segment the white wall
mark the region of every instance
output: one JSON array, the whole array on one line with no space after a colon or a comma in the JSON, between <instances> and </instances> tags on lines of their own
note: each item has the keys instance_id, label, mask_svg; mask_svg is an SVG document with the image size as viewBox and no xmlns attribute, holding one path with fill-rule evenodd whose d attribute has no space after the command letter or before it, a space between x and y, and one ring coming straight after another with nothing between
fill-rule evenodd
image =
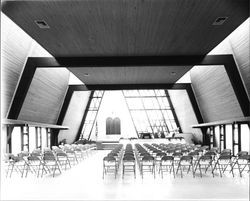
<instances>
[{"instance_id":1,"label":"white wall","mask_svg":"<svg viewBox=\"0 0 250 201\"><path fill-rule=\"evenodd\" d=\"M191 103L187 92L185 91L187 90L168 90L172 103L174 108L180 125L183 133L192 133L194 138L196 138L196 140L202 141L202 134L200 130L201 129L195 129L191 128L191 125L198 124L198 122Z\"/></svg>"},{"instance_id":2,"label":"white wall","mask_svg":"<svg viewBox=\"0 0 250 201\"><path fill-rule=\"evenodd\" d=\"M89 99L90 93L90 91L75 91L72 95L68 108L63 121L63 125L69 126L71 128L68 130L61 130L59 133L58 138L58 142L59 142L64 139L66 139L66 142L70 144L74 142L84 113Z\"/></svg>"},{"instance_id":3,"label":"white wall","mask_svg":"<svg viewBox=\"0 0 250 201\"><path fill-rule=\"evenodd\" d=\"M123 96L122 91L105 91L97 118L98 131L98 135L97 140L100 141L118 141L121 137L128 138L133 137L137 137L137 135L132 122L125 100ZM111 118L119 117L121 121L121 135L106 135L106 118L108 117L113 117ZM94 128L92 132L91 137L92 140L96 140L95 133L95 125Z\"/></svg>"}]
</instances>

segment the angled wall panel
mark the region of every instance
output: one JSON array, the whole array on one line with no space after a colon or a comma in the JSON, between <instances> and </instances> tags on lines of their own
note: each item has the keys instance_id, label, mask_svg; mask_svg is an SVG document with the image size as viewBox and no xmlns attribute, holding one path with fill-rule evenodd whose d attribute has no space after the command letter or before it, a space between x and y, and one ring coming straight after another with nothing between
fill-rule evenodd
<instances>
[{"instance_id":1,"label":"angled wall panel","mask_svg":"<svg viewBox=\"0 0 250 201\"><path fill-rule=\"evenodd\" d=\"M35 41L5 15L1 13L1 27L2 25L1 34L1 76L2 80L1 85L1 96L2 102L1 107L2 113L2 117L6 118L9 109L17 86L19 81L20 76L26 63L27 57L32 56L40 57L41 56L52 56Z\"/></svg>"},{"instance_id":2,"label":"angled wall panel","mask_svg":"<svg viewBox=\"0 0 250 201\"><path fill-rule=\"evenodd\" d=\"M89 97L91 92L89 91L75 91L72 96L70 103L65 116L64 118L63 125L66 125L70 127L70 129L68 130L61 130L59 133L58 138L58 142L59 142L64 139L66 139L66 142L69 143L73 143L77 134L80 124L88 102Z\"/></svg>"},{"instance_id":3,"label":"angled wall panel","mask_svg":"<svg viewBox=\"0 0 250 201\"><path fill-rule=\"evenodd\" d=\"M238 101L236 97L228 76L223 66L196 66L190 71L191 79L194 90L202 115L205 122L209 122L213 121L224 120L243 116L243 114ZM250 78L249 43L249 18L208 54L214 55L219 54L231 54L233 55L240 73L242 80L244 84L249 98L250 96Z\"/></svg>"},{"instance_id":4,"label":"angled wall panel","mask_svg":"<svg viewBox=\"0 0 250 201\"><path fill-rule=\"evenodd\" d=\"M229 39L229 43L231 46L232 51L237 64L242 77L244 84L245 82L245 87L247 91L249 99L250 99L250 51L250 47L249 34L250 28L249 23L250 25L250 19L248 18L238 29L231 34Z\"/></svg>"},{"instance_id":5,"label":"angled wall panel","mask_svg":"<svg viewBox=\"0 0 250 201\"><path fill-rule=\"evenodd\" d=\"M30 49L32 45L32 39L16 25L8 18L3 14L1 14L1 26L5 28L1 30L1 61L2 85L1 89L2 103L2 117L6 117L9 108L21 73L25 64Z\"/></svg>"},{"instance_id":6,"label":"angled wall panel","mask_svg":"<svg viewBox=\"0 0 250 201\"><path fill-rule=\"evenodd\" d=\"M52 124L56 124L59 113L65 96L66 92L68 86L69 72L66 68L37 68L24 102L18 118L18 119L46 123Z\"/></svg>"},{"instance_id":7,"label":"angled wall panel","mask_svg":"<svg viewBox=\"0 0 250 201\"><path fill-rule=\"evenodd\" d=\"M201 66L195 66L191 71L191 75L192 83L195 94L204 122L210 122L229 119L233 118L242 117L243 115L239 104L227 74L223 66L211 66L207 67Z\"/></svg>"}]
</instances>

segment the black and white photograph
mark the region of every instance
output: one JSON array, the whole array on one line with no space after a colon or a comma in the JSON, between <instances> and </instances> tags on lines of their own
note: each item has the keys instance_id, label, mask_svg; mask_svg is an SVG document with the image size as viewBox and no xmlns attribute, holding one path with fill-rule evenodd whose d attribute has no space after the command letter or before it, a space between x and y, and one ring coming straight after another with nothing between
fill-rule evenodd
<instances>
[{"instance_id":1,"label":"black and white photograph","mask_svg":"<svg viewBox=\"0 0 250 201\"><path fill-rule=\"evenodd\" d=\"M250 199L250 20L250 0L1 0L1 108L0 201L58 201L62 200L79 201L246 201Z\"/></svg>"}]
</instances>

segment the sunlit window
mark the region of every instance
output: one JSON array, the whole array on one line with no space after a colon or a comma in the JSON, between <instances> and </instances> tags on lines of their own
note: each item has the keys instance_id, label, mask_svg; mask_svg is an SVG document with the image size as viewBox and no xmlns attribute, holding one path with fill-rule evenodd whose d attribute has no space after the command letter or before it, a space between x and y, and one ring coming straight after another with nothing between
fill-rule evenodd
<instances>
[{"instance_id":1,"label":"sunlit window","mask_svg":"<svg viewBox=\"0 0 250 201\"><path fill-rule=\"evenodd\" d=\"M139 138L141 133L166 134L164 135L167 136L173 133L177 128L177 124L173 114L173 108L171 108L168 97L168 95L165 90L125 90L121 91L117 91L117 93L113 92L114 99L118 100L116 96L121 98L125 100L126 104L122 104L117 108L127 106L126 110L128 110L130 114L130 118L132 121L136 132ZM97 120L98 112L104 95L104 91L94 91L87 113L83 126L81 138L89 138L93 132L95 123ZM119 105L119 103L110 101L108 105L106 104L107 109L113 110L115 105ZM124 111L124 108L119 110ZM99 122L100 126L102 124ZM128 119L125 121L129 121ZM108 118L109 116L105 117ZM107 125L106 130L107 132ZM102 114L99 115L102 116Z\"/></svg>"},{"instance_id":2,"label":"sunlit window","mask_svg":"<svg viewBox=\"0 0 250 201\"><path fill-rule=\"evenodd\" d=\"M131 112L131 116L135 124L136 129L138 133L143 133L147 132L154 133L164 133L165 135L173 132L177 127L176 121L173 115L172 108L171 109L165 90L126 90L122 92L127 102L128 108Z\"/></svg>"}]
</instances>

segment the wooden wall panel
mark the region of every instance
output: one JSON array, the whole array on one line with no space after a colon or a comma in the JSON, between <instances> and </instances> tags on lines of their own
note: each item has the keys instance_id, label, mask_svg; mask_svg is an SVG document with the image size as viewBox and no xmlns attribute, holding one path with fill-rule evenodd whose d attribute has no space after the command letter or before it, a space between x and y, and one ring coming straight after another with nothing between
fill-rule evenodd
<instances>
[{"instance_id":1,"label":"wooden wall panel","mask_svg":"<svg viewBox=\"0 0 250 201\"><path fill-rule=\"evenodd\" d=\"M1 92L2 104L2 117L7 117L7 113L11 104L12 99L19 81L20 76L25 65L28 56L34 56L38 57L45 56L52 56L35 41L20 28L7 17L1 13L1 27L2 25L1 34L1 58L2 64L1 62L2 84Z\"/></svg>"},{"instance_id":2,"label":"wooden wall panel","mask_svg":"<svg viewBox=\"0 0 250 201\"><path fill-rule=\"evenodd\" d=\"M43 123L56 124L59 113L65 96L68 85L69 75L69 71L65 68L38 68L35 73L34 77L32 81L26 97L22 108L19 115L18 119L39 122Z\"/></svg>"},{"instance_id":3,"label":"wooden wall panel","mask_svg":"<svg viewBox=\"0 0 250 201\"><path fill-rule=\"evenodd\" d=\"M58 141L60 142L61 140L66 139L67 143L73 143L77 134L81 121L87 105L90 94L90 91L75 91L72 96L70 103L63 122L63 125L66 125L70 127L70 129L68 130L60 130L58 137Z\"/></svg>"},{"instance_id":4,"label":"wooden wall panel","mask_svg":"<svg viewBox=\"0 0 250 201\"><path fill-rule=\"evenodd\" d=\"M6 117L9 108L19 79L21 73L25 64L27 57L29 53L29 50L32 44L32 39L16 25L8 18L3 14L1 14L1 26L5 28L1 30L1 60L2 88L1 86L2 110L2 117Z\"/></svg>"},{"instance_id":5,"label":"wooden wall panel","mask_svg":"<svg viewBox=\"0 0 250 201\"><path fill-rule=\"evenodd\" d=\"M248 19L234 32L230 35L229 40L233 54L239 69L247 91L249 99L250 99L250 51L250 45L249 36L250 26L249 28L250 19Z\"/></svg>"},{"instance_id":6,"label":"wooden wall panel","mask_svg":"<svg viewBox=\"0 0 250 201\"><path fill-rule=\"evenodd\" d=\"M212 66L208 67L200 66L195 66L191 71L191 76L192 84L195 94L204 122L210 122L214 121L230 119L243 116L243 114L240 107L226 72L224 66Z\"/></svg>"},{"instance_id":7,"label":"wooden wall panel","mask_svg":"<svg viewBox=\"0 0 250 201\"><path fill-rule=\"evenodd\" d=\"M241 109L234 93L233 89L226 72L224 67L214 66L208 67L199 67L195 66L191 71L191 79L198 103L203 116L204 121L207 122L220 120L224 120L243 116ZM247 92L250 98L250 73L249 50L249 19L248 19L208 54L231 54L233 55L240 73Z\"/></svg>"},{"instance_id":8,"label":"wooden wall panel","mask_svg":"<svg viewBox=\"0 0 250 201\"><path fill-rule=\"evenodd\" d=\"M233 32L209 53L209 54L213 55L220 54L231 54L233 55L245 86L245 88L248 94L249 100L250 98L250 51L249 30L250 19L249 18L243 23Z\"/></svg>"},{"instance_id":9,"label":"wooden wall panel","mask_svg":"<svg viewBox=\"0 0 250 201\"><path fill-rule=\"evenodd\" d=\"M203 141L202 140L202 134L200 130L201 129L195 129L191 128L191 125L196 124L198 124L197 118L196 117L186 90L168 90L170 97L181 127L184 134L190 133L194 134L192 136L197 140Z\"/></svg>"}]
</instances>

